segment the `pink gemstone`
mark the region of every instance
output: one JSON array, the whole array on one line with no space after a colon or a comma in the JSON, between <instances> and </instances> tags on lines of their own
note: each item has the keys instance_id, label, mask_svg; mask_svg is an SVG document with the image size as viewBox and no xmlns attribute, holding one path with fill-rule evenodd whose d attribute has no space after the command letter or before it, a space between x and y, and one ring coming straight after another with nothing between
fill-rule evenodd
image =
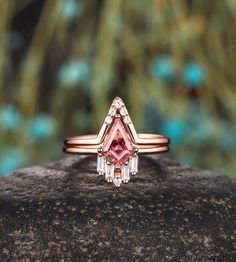
<instances>
[{"instance_id":1,"label":"pink gemstone","mask_svg":"<svg viewBox=\"0 0 236 262\"><path fill-rule=\"evenodd\" d=\"M122 122L119 118L116 118L112 127L104 142L103 148L105 157L117 167L121 167L129 158L133 153L133 148L129 135L126 131L124 126Z\"/></svg>"}]
</instances>

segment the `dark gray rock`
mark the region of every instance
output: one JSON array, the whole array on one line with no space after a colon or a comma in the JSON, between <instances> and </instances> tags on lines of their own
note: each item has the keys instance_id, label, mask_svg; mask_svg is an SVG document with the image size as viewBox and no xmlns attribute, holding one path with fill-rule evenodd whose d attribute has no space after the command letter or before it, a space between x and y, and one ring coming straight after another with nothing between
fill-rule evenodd
<instances>
[{"instance_id":1,"label":"dark gray rock","mask_svg":"<svg viewBox=\"0 0 236 262\"><path fill-rule=\"evenodd\" d=\"M0 261L62 261L165 261L236 261L236 181L229 178L213 172L181 166L172 160L158 157L153 158L147 157L140 160L140 171L138 175L132 178L129 184L123 184L119 189L105 182L103 178L95 175L96 161L94 157L69 157L57 162L43 166L37 166L19 170L9 176L0 178Z\"/></svg>"}]
</instances>

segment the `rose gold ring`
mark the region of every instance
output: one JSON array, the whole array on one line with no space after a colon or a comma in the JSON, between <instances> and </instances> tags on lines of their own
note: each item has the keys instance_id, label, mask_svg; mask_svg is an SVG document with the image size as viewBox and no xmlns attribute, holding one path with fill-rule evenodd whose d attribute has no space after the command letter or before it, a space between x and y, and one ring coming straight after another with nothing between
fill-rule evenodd
<instances>
[{"instance_id":1,"label":"rose gold ring","mask_svg":"<svg viewBox=\"0 0 236 262\"><path fill-rule=\"evenodd\" d=\"M100 131L97 135L83 135L65 139L63 149L65 153L76 154L97 154L97 171L99 175L104 175L106 181L113 182L115 186L119 187L123 181L123 183L127 183L130 179L130 175L136 175L138 171L138 154L154 154L168 152L170 140L165 136L153 134L137 134L133 124L124 103L121 98L116 97L113 101Z\"/></svg>"}]
</instances>

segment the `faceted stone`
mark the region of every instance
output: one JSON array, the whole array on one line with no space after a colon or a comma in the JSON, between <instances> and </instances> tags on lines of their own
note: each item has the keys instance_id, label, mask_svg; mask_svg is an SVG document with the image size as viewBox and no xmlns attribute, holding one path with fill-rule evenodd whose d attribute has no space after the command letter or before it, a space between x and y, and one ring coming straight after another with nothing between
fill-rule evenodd
<instances>
[{"instance_id":1,"label":"faceted stone","mask_svg":"<svg viewBox=\"0 0 236 262\"><path fill-rule=\"evenodd\" d=\"M116 109L112 107L110 107L108 114L112 116L115 116L116 112Z\"/></svg>"},{"instance_id":2,"label":"faceted stone","mask_svg":"<svg viewBox=\"0 0 236 262\"><path fill-rule=\"evenodd\" d=\"M123 106L120 110L120 114L123 116L127 115L128 113L127 109L124 107Z\"/></svg>"},{"instance_id":3,"label":"faceted stone","mask_svg":"<svg viewBox=\"0 0 236 262\"><path fill-rule=\"evenodd\" d=\"M104 154L109 161L119 168L120 167L128 160L130 156L134 153L132 144L130 138L129 134L126 131L124 126L122 122L119 118L116 118L111 129L104 142L103 148Z\"/></svg>"},{"instance_id":4,"label":"faceted stone","mask_svg":"<svg viewBox=\"0 0 236 262\"><path fill-rule=\"evenodd\" d=\"M97 171L99 174L103 174L105 171L105 158L101 156L98 155L97 158Z\"/></svg>"},{"instance_id":5,"label":"faceted stone","mask_svg":"<svg viewBox=\"0 0 236 262\"><path fill-rule=\"evenodd\" d=\"M124 107L124 102L119 98L117 98L113 101L112 105L116 108L118 109L121 108L123 105Z\"/></svg>"},{"instance_id":6,"label":"faceted stone","mask_svg":"<svg viewBox=\"0 0 236 262\"><path fill-rule=\"evenodd\" d=\"M129 168L130 164L126 165L123 165L121 168L121 177L123 182L126 183L130 180Z\"/></svg>"},{"instance_id":7,"label":"faceted stone","mask_svg":"<svg viewBox=\"0 0 236 262\"><path fill-rule=\"evenodd\" d=\"M108 115L105 119L105 123L109 125L110 124L111 124L113 119L112 118L112 117Z\"/></svg>"},{"instance_id":8,"label":"faceted stone","mask_svg":"<svg viewBox=\"0 0 236 262\"><path fill-rule=\"evenodd\" d=\"M114 166L113 164L109 164L105 163L105 178L108 182L112 182L114 178Z\"/></svg>"},{"instance_id":9,"label":"faceted stone","mask_svg":"<svg viewBox=\"0 0 236 262\"><path fill-rule=\"evenodd\" d=\"M130 171L131 173L135 173L135 175L138 171L138 156L135 156L131 158L130 167Z\"/></svg>"},{"instance_id":10,"label":"faceted stone","mask_svg":"<svg viewBox=\"0 0 236 262\"><path fill-rule=\"evenodd\" d=\"M124 117L124 123L128 124L131 123L131 119L128 115Z\"/></svg>"},{"instance_id":11,"label":"faceted stone","mask_svg":"<svg viewBox=\"0 0 236 262\"><path fill-rule=\"evenodd\" d=\"M122 181L121 177L115 177L113 180L113 182L116 187L120 187L120 186L122 182Z\"/></svg>"}]
</instances>

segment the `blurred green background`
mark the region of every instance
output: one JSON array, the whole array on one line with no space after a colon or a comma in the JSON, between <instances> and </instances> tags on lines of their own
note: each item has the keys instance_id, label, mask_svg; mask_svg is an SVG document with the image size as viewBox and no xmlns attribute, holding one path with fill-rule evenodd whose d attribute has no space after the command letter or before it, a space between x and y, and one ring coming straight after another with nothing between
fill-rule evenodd
<instances>
[{"instance_id":1,"label":"blurred green background","mask_svg":"<svg viewBox=\"0 0 236 262\"><path fill-rule=\"evenodd\" d=\"M120 96L126 103L137 131L161 133L170 137L172 141L170 154L181 163L220 171L231 176L235 175L236 163L236 98L235 94L236 78L236 0L221 1L187 0L166 1L160 0L136 1L114 0L39 0L2 0L0 6L0 175L4 175L18 168L34 164L44 163L62 157L63 138L78 134L95 133L99 130L112 100L116 96Z\"/></svg>"}]
</instances>

